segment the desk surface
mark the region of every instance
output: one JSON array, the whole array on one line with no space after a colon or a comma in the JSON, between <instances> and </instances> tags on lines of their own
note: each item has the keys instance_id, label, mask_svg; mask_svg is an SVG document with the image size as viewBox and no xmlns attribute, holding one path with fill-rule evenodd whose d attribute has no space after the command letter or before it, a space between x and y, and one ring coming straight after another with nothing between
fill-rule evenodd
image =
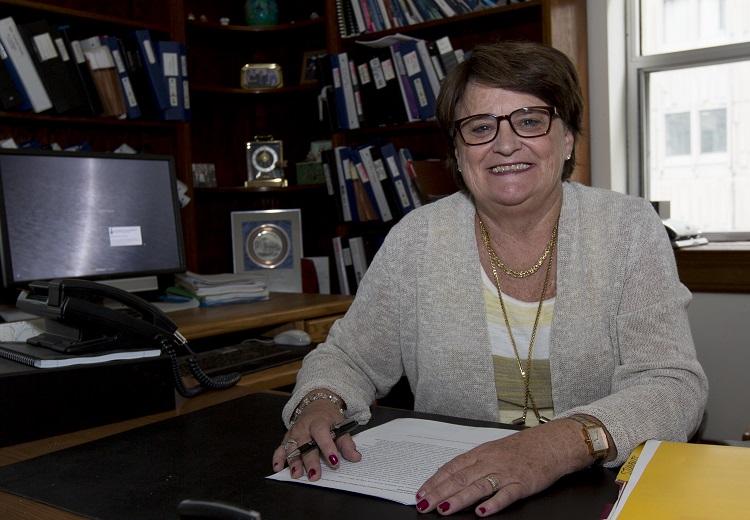
<instances>
[{"instance_id":1,"label":"desk surface","mask_svg":"<svg viewBox=\"0 0 750 520\"><path fill-rule=\"evenodd\" d=\"M4 518L74 518L78 516L50 508L46 512L38 510L31 516L22 516L34 499L80 515L111 520L138 518L142 520L176 518L175 507L184 498L223 500L261 511L264 519L309 518L349 518L374 519L425 518L412 507L366 496L264 479L271 472L270 455L285 431L279 415L287 396L262 393L246 396L201 410L16 464L0 468L0 488L13 494L0 494L0 511ZM605 504L614 500L617 491L612 470L593 468L563 478L545 492L509 507L503 518L598 518ZM410 416L433 418L439 417L402 410L374 407L372 426L394 418ZM453 422L481 425L489 423L442 418ZM475 518L470 510L453 517Z\"/></svg>"},{"instance_id":2,"label":"desk surface","mask_svg":"<svg viewBox=\"0 0 750 520\"><path fill-rule=\"evenodd\" d=\"M264 327L270 327L296 321L305 320L346 313L354 297L346 295L301 294L297 293L272 293L269 300L244 304L237 304L203 308L196 308L170 313L169 317L177 324L181 333L189 340Z\"/></svg>"}]
</instances>

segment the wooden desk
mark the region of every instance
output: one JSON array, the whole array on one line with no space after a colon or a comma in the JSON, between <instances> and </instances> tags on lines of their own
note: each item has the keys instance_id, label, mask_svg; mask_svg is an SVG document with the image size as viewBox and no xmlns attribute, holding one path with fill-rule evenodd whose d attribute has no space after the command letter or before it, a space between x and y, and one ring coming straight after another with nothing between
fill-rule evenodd
<instances>
[{"instance_id":1,"label":"wooden desk","mask_svg":"<svg viewBox=\"0 0 750 520\"><path fill-rule=\"evenodd\" d=\"M190 340L241 331L287 325L307 330L315 341L322 341L331 323L347 310L352 300L352 296L309 294L274 293L268 301L180 311L170 314L182 333ZM28 459L34 457L186 413L257 391L271 389L293 384L302 362L297 361L266 370L245 375L236 387L220 392L209 392L188 400L177 396L177 410L146 416L21 444L0 448L0 466Z\"/></svg>"},{"instance_id":2,"label":"wooden desk","mask_svg":"<svg viewBox=\"0 0 750 520\"><path fill-rule=\"evenodd\" d=\"M438 514L422 515L415 508L367 496L269 480L264 478L271 473L270 455L281 439L285 428L278 417L287 397L278 394L256 393L185 415L28 461L15 466L0 468L0 488L19 494L0 493L0 518L17 520L76 519L81 517L36 502L43 501L89 517L112 520L137 518L141 520L176 518L175 507L183 498L199 498L226 501L260 511L265 519L332 518L357 518L364 520L388 518L392 520L438 518ZM536 518L555 518L598 519L604 505L618 496L613 472L597 466L561 479L546 491L511 506L500 516L505 519ZM418 417L488 427L493 423L450 418L375 406L370 427L398 417ZM470 508L450 518L476 518Z\"/></svg>"}]
</instances>

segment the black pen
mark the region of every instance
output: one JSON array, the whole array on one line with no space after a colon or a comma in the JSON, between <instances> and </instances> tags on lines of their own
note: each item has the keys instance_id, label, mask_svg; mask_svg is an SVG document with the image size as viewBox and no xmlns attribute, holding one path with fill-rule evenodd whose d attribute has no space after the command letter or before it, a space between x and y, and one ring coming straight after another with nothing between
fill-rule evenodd
<instances>
[{"instance_id":1,"label":"black pen","mask_svg":"<svg viewBox=\"0 0 750 520\"><path fill-rule=\"evenodd\" d=\"M335 439L345 434L350 432L358 426L357 420L351 420L336 426L331 430L332 438ZM287 455L288 460L305 454L314 449L318 448L318 444L313 440L310 441L301 445L296 449Z\"/></svg>"}]
</instances>

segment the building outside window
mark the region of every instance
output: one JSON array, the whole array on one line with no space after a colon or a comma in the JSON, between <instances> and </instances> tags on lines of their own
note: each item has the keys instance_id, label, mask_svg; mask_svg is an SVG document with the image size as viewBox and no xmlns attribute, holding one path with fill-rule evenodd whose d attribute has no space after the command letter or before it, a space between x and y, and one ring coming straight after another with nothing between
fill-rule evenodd
<instances>
[{"instance_id":1,"label":"building outside window","mask_svg":"<svg viewBox=\"0 0 750 520\"><path fill-rule=\"evenodd\" d=\"M629 102L641 107L637 117L632 118L630 131L630 190L651 200L670 200L672 218L688 222L702 230L711 238L746 238L750 233L750 0L631 0L629 7Z\"/></svg>"}]
</instances>

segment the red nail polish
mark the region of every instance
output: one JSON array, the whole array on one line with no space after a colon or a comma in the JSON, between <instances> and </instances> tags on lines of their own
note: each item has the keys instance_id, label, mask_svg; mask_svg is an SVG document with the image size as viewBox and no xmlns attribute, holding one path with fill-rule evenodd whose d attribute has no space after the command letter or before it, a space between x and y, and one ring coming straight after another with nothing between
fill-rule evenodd
<instances>
[{"instance_id":1,"label":"red nail polish","mask_svg":"<svg viewBox=\"0 0 750 520\"><path fill-rule=\"evenodd\" d=\"M421 511L425 510L429 505L428 501L424 499L417 504L417 509Z\"/></svg>"},{"instance_id":2,"label":"red nail polish","mask_svg":"<svg viewBox=\"0 0 750 520\"><path fill-rule=\"evenodd\" d=\"M484 515L486 512L486 508L484 507L479 507L478 509L480 513L480 514Z\"/></svg>"},{"instance_id":3,"label":"red nail polish","mask_svg":"<svg viewBox=\"0 0 750 520\"><path fill-rule=\"evenodd\" d=\"M450 504L447 502L443 502L437 506L443 512L447 511L450 508Z\"/></svg>"},{"instance_id":4,"label":"red nail polish","mask_svg":"<svg viewBox=\"0 0 750 520\"><path fill-rule=\"evenodd\" d=\"M311 479L316 475L316 470L314 469L310 469L308 472L308 478Z\"/></svg>"},{"instance_id":5,"label":"red nail polish","mask_svg":"<svg viewBox=\"0 0 750 520\"><path fill-rule=\"evenodd\" d=\"M423 495L423 490L422 492L421 490L416 493L416 498L419 499L423 498L424 494Z\"/></svg>"},{"instance_id":6,"label":"red nail polish","mask_svg":"<svg viewBox=\"0 0 750 520\"><path fill-rule=\"evenodd\" d=\"M337 465L339 461L335 454L331 454L329 457L329 460L332 465Z\"/></svg>"}]
</instances>

